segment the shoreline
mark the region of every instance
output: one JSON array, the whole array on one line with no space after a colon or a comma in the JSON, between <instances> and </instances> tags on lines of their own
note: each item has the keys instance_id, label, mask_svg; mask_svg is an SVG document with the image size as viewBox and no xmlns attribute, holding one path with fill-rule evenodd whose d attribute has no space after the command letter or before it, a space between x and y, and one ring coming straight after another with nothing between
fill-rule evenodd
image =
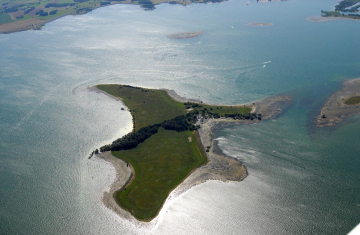
<instances>
[{"instance_id":1,"label":"shoreline","mask_svg":"<svg viewBox=\"0 0 360 235\"><path fill-rule=\"evenodd\" d=\"M70 12L66 14L47 20L45 20L37 18L32 18L24 20L21 20L0 24L0 34L7 34L25 31L29 30L33 30L40 29L48 23L50 22L66 16L72 15L76 16L77 15L81 15L86 14L97 9L114 5L132 5L141 7L143 6L139 4L135 4L130 1L125 1L127 2L113 2L112 4L104 5L100 5L88 12L81 14L74 14L75 11ZM204 33L201 31L197 32L182 33L176 34L169 34L172 35L186 35L184 36L186 37L176 38L169 37L175 39L179 39L190 38L199 36ZM185 1L180 2L174 1L178 4L184 5L184 6L188 5L192 3L205 3L203 2L190 2L192 1L184 2ZM161 2L158 2L154 3L154 6L166 3L170 4L168 3L171 1L165 1ZM186 36L187 34L191 34L192 35L193 33L197 34L193 36ZM228 0L223 0L220 2L224 2ZM7 28L10 26L9 30ZM5 29L2 28L5 27Z\"/></svg>"},{"instance_id":2,"label":"shoreline","mask_svg":"<svg viewBox=\"0 0 360 235\"><path fill-rule=\"evenodd\" d=\"M341 88L330 96L326 101L320 111L320 114L316 118L316 127L325 127L334 126L342 121L346 118L348 118L360 113L360 104L351 105L345 104L345 101L350 98L356 96L360 96L360 78L352 79L344 81ZM325 118L322 116L325 115Z\"/></svg>"},{"instance_id":3,"label":"shoreline","mask_svg":"<svg viewBox=\"0 0 360 235\"><path fill-rule=\"evenodd\" d=\"M206 146L211 146L210 151L206 153L208 161L205 165L200 166L191 171L183 181L169 193L167 198L162 206L167 202L180 195L195 186L210 180L216 180L224 182L234 181L239 182L245 179L248 173L246 168L239 159L224 154L219 147L215 138L215 132L220 129L235 125L251 124L260 122L260 120L234 120L231 118L224 118L222 119L205 119L200 122L201 127L198 131L201 143L204 150L206 149ZM102 200L105 206L120 216L128 220L137 224L148 224L152 221L156 221L161 210L161 208L158 213L151 221L140 221L131 215L131 213L120 207L116 202L114 198L115 192L121 190L129 184L134 175L134 169L130 167L126 167L126 163L120 159L112 155L110 151L94 155L102 159L109 162L114 166L116 173L116 178L111 184L109 192L104 192ZM280 114L287 107L291 104L292 97L288 95L281 95L272 97L259 101L253 106L252 113L257 113L262 112L263 120L274 118ZM180 102L199 102L199 100L193 99L187 99L178 95L174 90L164 89L158 89L166 91L169 96L173 99ZM94 86L86 88L90 91L98 92L118 100L122 99L112 96ZM243 106L244 104L238 105Z\"/></svg>"}]
</instances>

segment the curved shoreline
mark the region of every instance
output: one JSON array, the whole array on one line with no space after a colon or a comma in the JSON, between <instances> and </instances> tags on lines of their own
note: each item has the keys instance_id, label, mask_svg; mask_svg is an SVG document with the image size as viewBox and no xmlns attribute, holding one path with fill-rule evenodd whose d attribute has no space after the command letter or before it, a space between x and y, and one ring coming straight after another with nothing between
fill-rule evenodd
<instances>
[{"instance_id":1,"label":"curved shoreline","mask_svg":"<svg viewBox=\"0 0 360 235\"><path fill-rule=\"evenodd\" d=\"M174 197L178 196L195 186L210 180L217 180L225 182L232 181L241 181L246 177L248 173L245 167L240 160L226 155L222 153L215 139L215 130L221 129L233 125L239 125L256 123L260 120L234 120L230 118L225 118L221 119L203 119L200 124L199 134L202 146L205 150L206 146L211 146L210 151L205 154L208 159L208 163L197 168L190 172L179 185L169 192L168 196L163 205ZM110 152L106 152L95 155L100 158L109 162L115 167L116 173L115 181L111 184L109 192L104 192L103 197L103 202L105 206L124 218L138 224L146 224L150 221L139 221L128 212L120 207L116 202L114 198L115 192L120 190L127 186L134 174L126 164L125 162L115 157ZM259 101L253 106L252 112L263 114L263 119L268 119L273 118L280 114L292 101L292 97L285 95L279 95ZM171 98L177 101L184 102L198 102L198 100L182 98L175 91L166 89L160 89L166 91ZM89 88L89 90L99 92L107 95L118 100L122 100L94 87ZM160 209L154 220L157 220Z\"/></svg>"}]
</instances>

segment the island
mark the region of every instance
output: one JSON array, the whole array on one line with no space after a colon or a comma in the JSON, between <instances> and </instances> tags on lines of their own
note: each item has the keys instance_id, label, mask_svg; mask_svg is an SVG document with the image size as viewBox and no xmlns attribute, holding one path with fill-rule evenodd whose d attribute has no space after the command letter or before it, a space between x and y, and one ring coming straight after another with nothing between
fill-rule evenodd
<instances>
[{"instance_id":1,"label":"island","mask_svg":"<svg viewBox=\"0 0 360 235\"><path fill-rule=\"evenodd\" d=\"M225 0L176 0L172 1L164 0L111 0L36 0L38 1L30 0L3 0L0 4L0 34L10 33L33 29L38 30L42 28L46 23L67 15L74 15L85 14L97 8L117 4L133 4L141 6L145 10L154 10L157 4L165 3L186 5L194 3L221 2Z\"/></svg>"},{"instance_id":2,"label":"island","mask_svg":"<svg viewBox=\"0 0 360 235\"><path fill-rule=\"evenodd\" d=\"M184 33L170 34L166 36L170 38L173 39L181 39L192 38L197 37L203 34L203 32L202 31L199 31L195 32L190 32Z\"/></svg>"},{"instance_id":3,"label":"island","mask_svg":"<svg viewBox=\"0 0 360 235\"><path fill-rule=\"evenodd\" d=\"M317 116L316 123L316 127L320 127L333 126L341 122L346 118L348 118L360 113L360 78L356 79L353 79L345 81L341 89L328 98L321 110L319 115Z\"/></svg>"},{"instance_id":4,"label":"island","mask_svg":"<svg viewBox=\"0 0 360 235\"><path fill-rule=\"evenodd\" d=\"M214 138L214 130L231 125L249 124L276 117L291 103L292 97L285 95L276 96L251 104L229 106L204 104L200 101L188 100L178 96L174 91L142 88L125 85L99 85L92 89L112 96L122 101L123 105L122 110L131 112L133 123L133 131L109 144L96 149L89 158L94 154L99 157L113 163L117 172L117 178L111 187L110 191L105 193L103 199L106 206L126 218L144 222L150 221L157 216L170 193L178 195L195 185L211 180L232 181L242 181L247 175L247 171L243 164L237 159L224 155L218 147Z\"/></svg>"},{"instance_id":5,"label":"island","mask_svg":"<svg viewBox=\"0 0 360 235\"><path fill-rule=\"evenodd\" d=\"M274 24L272 23L262 23L256 22L252 22L245 25L252 26L271 26Z\"/></svg>"}]
</instances>

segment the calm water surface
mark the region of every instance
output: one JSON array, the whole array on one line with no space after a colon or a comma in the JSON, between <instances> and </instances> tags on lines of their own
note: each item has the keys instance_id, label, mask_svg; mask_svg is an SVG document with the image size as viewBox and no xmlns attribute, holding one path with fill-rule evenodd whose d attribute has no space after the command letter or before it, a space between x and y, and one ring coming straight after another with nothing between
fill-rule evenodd
<instances>
[{"instance_id":1,"label":"calm water surface","mask_svg":"<svg viewBox=\"0 0 360 235\"><path fill-rule=\"evenodd\" d=\"M313 118L328 96L338 89L343 79L360 77L359 31L360 23L355 21L308 22L306 17L318 15L321 10L331 10L338 1L332 0L294 0L283 2L259 3L239 0L215 4L194 4L186 7L166 4L157 6L157 10L146 12L136 6L119 5L101 8L83 16L68 16L47 24L41 31L29 31L0 36L0 234L241 234L345 234L360 222L360 134L359 116L350 119L348 124L330 129L313 130ZM122 104L102 94L88 91L87 88L99 83L119 83L154 88L171 88L183 96L218 104L236 104L260 99L282 93L293 94L295 103L277 119L257 124L228 128L217 133L218 143L225 153L242 160L248 168L249 176L241 183L207 182L166 203L158 218L147 226L137 226L119 217L102 205L101 197L116 174L112 166L95 158L88 160L87 156L95 148L129 132L132 127L130 114L120 110ZM189 31L205 31L201 37L184 40L170 40L166 34ZM248 22L269 22L275 25L268 27L247 27Z\"/></svg>"}]
</instances>

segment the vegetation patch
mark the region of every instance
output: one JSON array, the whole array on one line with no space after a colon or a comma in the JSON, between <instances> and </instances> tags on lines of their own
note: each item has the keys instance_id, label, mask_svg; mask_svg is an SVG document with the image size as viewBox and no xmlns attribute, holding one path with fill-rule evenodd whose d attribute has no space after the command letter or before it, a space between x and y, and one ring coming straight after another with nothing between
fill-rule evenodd
<instances>
[{"instance_id":1,"label":"vegetation patch","mask_svg":"<svg viewBox=\"0 0 360 235\"><path fill-rule=\"evenodd\" d=\"M103 0L28 0L0 0L0 33L8 33L32 29L41 29L41 25L62 16L72 14L72 15L85 14L97 8L109 5L122 3L127 4L134 4L139 5L146 11L155 9L155 5L169 1L167 0L113 0L111 1ZM220 2L225 0L176 0L171 2L186 5L193 3L212 2ZM8 23L13 22L13 21L17 22L21 21L21 24L12 24L2 25ZM34 22L38 22L35 25Z\"/></svg>"},{"instance_id":2,"label":"vegetation patch","mask_svg":"<svg viewBox=\"0 0 360 235\"><path fill-rule=\"evenodd\" d=\"M169 193L187 177L193 170L207 162L205 150L199 138L197 122L207 118L221 118L230 117L234 119L261 119L261 115L251 114L251 108L244 106L218 106L189 102L182 103L174 100L163 90L155 90L125 85L98 85L97 88L117 97L121 98L131 113L133 118L134 128L132 132L116 140L111 144L100 147L100 152L111 151L113 155L132 165L135 172L135 177L131 184L126 186L115 193L114 198L119 205L140 220L149 221L157 215ZM92 153L99 153L98 148Z\"/></svg>"},{"instance_id":3,"label":"vegetation patch","mask_svg":"<svg viewBox=\"0 0 360 235\"><path fill-rule=\"evenodd\" d=\"M10 15L6 13L0 13L0 24L12 22L14 21L12 20Z\"/></svg>"},{"instance_id":4,"label":"vegetation patch","mask_svg":"<svg viewBox=\"0 0 360 235\"><path fill-rule=\"evenodd\" d=\"M339 1L339 4L335 6L335 11L321 11L323 17L341 17L353 19L360 19L359 11L360 5L360 0L342 0L344 1Z\"/></svg>"},{"instance_id":5,"label":"vegetation patch","mask_svg":"<svg viewBox=\"0 0 360 235\"><path fill-rule=\"evenodd\" d=\"M133 117L134 125L134 130L136 131L142 128L150 125L159 124L164 121L169 120L181 115L185 115L186 113L185 107L183 103L174 101L165 91L161 90L153 90L135 87L124 85L99 85L98 88L108 93L113 96L121 98L122 100L129 109Z\"/></svg>"},{"instance_id":6,"label":"vegetation patch","mask_svg":"<svg viewBox=\"0 0 360 235\"><path fill-rule=\"evenodd\" d=\"M119 191L114 195L115 199L120 206L134 215L137 219L147 221L152 219L157 215L170 192L185 179L190 172L206 162L206 157L200 151L196 142L189 142L187 137L192 137L197 133L189 131L184 132L168 131L161 128L158 133L154 135L136 148L130 150L116 151L112 151L113 155L129 163L134 167L135 173L135 178L131 185Z\"/></svg>"},{"instance_id":7,"label":"vegetation patch","mask_svg":"<svg viewBox=\"0 0 360 235\"><path fill-rule=\"evenodd\" d=\"M353 97L352 97L346 100L345 103L345 104L350 105L356 105L360 103L360 96L355 96Z\"/></svg>"}]
</instances>

